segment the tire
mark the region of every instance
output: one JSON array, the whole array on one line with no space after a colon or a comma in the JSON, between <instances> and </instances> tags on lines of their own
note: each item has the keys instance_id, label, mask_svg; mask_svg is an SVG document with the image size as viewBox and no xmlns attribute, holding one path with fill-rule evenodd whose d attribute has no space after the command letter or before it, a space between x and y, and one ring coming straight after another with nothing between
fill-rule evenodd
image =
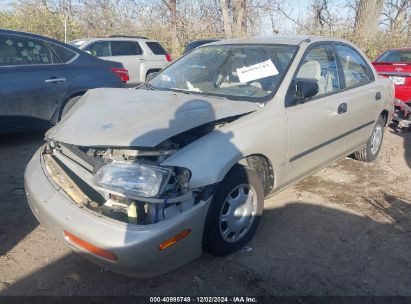
<instances>
[{"instance_id":1,"label":"tire","mask_svg":"<svg viewBox=\"0 0 411 304\"><path fill-rule=\"evenodd\" d=\"M358 160L366 162L370 162L374 161L377 157L379 153L383 139L384 133L385 120L381 115L377 121L369 138L365 146L360 149L354 153L354 158Z\"/></svg>"},{"instance_id":2,"label":"tire","mask_svg":"<svg viewBox=\"0 0 411 304\"><path fill-rule=\"evenodd\" d=\"M65 104L63 108L60 116L60 120L67 114L74 105L82 96L76 96L74 97L69 99Z\"/></svg>"},{"instance_id":3,"label":"tire","mask_svg":"<svg viewBox=\"0 0 411 304\"><path fill-rule=\"evenodd\" d=\"M234 252L246 245L254 235L262 216L264 201L264 188L261 179L256 172L246 167L237 165L231 169L217 189L212 202L209 208L204 228L203 243L204 249L215 256L224 256ZM244 203L241 199L250 198L250 193L254 194L251 198Z\"/></svg>"}]
</instances>

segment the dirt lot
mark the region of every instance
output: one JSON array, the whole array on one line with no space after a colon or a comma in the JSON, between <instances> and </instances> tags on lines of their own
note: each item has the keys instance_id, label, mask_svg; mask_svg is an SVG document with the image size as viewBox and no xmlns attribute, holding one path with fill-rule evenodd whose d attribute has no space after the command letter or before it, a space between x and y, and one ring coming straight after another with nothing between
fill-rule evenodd
<instances>
[{"instance_id":1,"label":"dirt lot","mask_svg":"<svg viewBox=\"0 0 411 304\"><path fill-rule=\"evenodd\" d=\"M241 295L411 295L411 134L394 134L386 130L383 148L377 161L367 164L349 159L344 159L297 184L268 200L260 229L248 249L224 258L216 258L206 254L197 260L171 273L151 279L135 279L108 272L72 253L40 226L32 215L25 198L23 180L25 165L42 141L42 134L37 134L0 137L0 194L2 198L0 205L0 295L7 295Z\"/></svg>"}]
</instances>

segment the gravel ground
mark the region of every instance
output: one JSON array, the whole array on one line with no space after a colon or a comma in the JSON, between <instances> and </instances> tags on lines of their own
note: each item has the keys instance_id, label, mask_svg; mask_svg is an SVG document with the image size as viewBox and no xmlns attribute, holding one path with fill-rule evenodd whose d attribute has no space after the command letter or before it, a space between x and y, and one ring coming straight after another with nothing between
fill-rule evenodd
<instances>
[{"instance_id":1,"label":"gravel ground","mask_svg":"<svg viewBox=\"0 0 411 304\"><path fill-rule=\"evenodd\" d=\"M258 233L247 248L224 258L218 258L205 254L200 258L170 273L151 279L138 279L122 276L105 270L74 254L41 227L32 215L25 198L23 182L24 169L31 156L42 143L42 134L0 136L0 194L2 198L0 205L0 295L213 295L411 295L411 133L396 134L387 128L382 150L376 162L368 164L346 158L336 163L266 201L264 214Z\"/></svg>"}]
</instances>

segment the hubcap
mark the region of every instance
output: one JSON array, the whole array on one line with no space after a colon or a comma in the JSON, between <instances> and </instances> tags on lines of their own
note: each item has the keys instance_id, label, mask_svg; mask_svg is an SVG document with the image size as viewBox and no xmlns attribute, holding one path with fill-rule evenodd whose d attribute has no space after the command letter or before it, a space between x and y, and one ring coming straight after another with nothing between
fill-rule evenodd
<instances>
[{"instance_id":1,"label":"hubcap","mask_svg":"<svg viewBox=\"0 0 411 304\"><path fill-rule=\"evenodd\" d=\"M381 126L379 125L377 125L374 130L371 139L371 152L374 156L377 153L381 144L383 131Z\"/></svg>"},{"instance_id":2,"label":"hubcap","mask_svg":"<svg viewBox=\"0 0 411 304\"><path fill-rule=\"evenodd\" d=\"M233 243L241 239L248 231L254 221L257 210L257 197L254 188L247 184L241 184L236 187L229 193L224 202L220 214L220 220L219 224L221 237L227 242Z\"/></svg>"}]
</instances>

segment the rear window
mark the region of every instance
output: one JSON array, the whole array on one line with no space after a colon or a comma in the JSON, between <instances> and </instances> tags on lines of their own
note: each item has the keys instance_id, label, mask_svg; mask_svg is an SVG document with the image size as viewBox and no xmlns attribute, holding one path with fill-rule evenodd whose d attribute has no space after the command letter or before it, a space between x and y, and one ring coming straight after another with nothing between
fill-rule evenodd
<instances>
[{"instance_id":1,"label":"rear window","mask_svg":"<svg viewBox=\"0 0 411 304\"><path fill-rule=\"evenodd\" d=\"M167 53L165 49L157 42L146 42L147 45L150 49L155 55L166 55Z\"/></svg>"},{"instance_id":2,"label":"rear window","mask_svg":"<svg viewBox=\"0 0 411 304\"><path fill-rule=\"evenodd\" d=\"M54 44L50 44L50 45L56 53L57 55L61 60L61 61L65 63L69 61L75 57L76 55L76 53L68 49Z\"/></svg>"},{"instance_id":3,"label":"rear window","mask_svg":"<svg viewBox=\"0 0 411 304\"><path fill-rule=\"evenodd\" d=\"M138 43L130 41L111 41L111 50L112 56L121 56L136 55L140 55L142 54L142 50Z\"/></svg>"},{"instance_id":4,"label":"rear window","mask_svg":"<svg viewBox=\"0 0 411 304\"><path fill-rule=\"evenodd\" d=\"M389 50L382 54L376 61L377 62L411 62L411 50Z\"/></svg>"}]
</instances>

